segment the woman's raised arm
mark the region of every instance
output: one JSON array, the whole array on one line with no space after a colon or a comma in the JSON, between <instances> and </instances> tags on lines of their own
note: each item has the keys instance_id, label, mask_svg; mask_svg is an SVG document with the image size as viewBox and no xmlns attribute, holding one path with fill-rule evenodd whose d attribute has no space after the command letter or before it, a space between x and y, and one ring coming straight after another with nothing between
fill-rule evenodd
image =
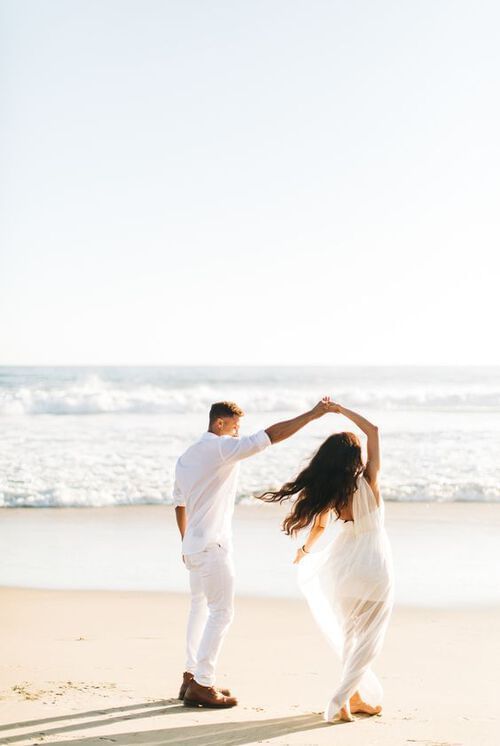
<instances>
[{"instance_id":1,"label":"woman's raised arm","mask_svg":"<svg viewBox=\"0 0 500 746\"><path fill-rule=\"evenodd\" d=\"M331 402L329 406L331 411L341 414L356 424L363 432L367 437L367 462L364 473L365 477L370 484L377 500L379 502L378 485L378 475L380 468L380 448L378 427L367 419L358 413L348 409L337 403Z\"/></svg>"}]
</instances>

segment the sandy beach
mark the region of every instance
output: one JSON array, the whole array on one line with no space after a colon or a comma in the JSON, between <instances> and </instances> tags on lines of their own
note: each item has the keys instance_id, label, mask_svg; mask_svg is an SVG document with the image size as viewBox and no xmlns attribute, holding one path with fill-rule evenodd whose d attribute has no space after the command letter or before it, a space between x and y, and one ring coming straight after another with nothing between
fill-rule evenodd
<instances>
[{"instance_id":1,"label":"sandy beach","mask_svg":"<svg viewBox=\"0 0 500 746\"><path fill-rule=\"evenodd\" d=\"M205 745L265 743L315 745L335 743L360 746L423 744L427 746L495 746L499 740L498 691L500 609L462 610L397 609L376 668L386 691L382 717L357 719L353 724L325 725L320 713L339 671L335 658L317 630L304 603L292 600L237 598L236 617L220 658L219 683L230 687L239 696L240 706L222 712L184 708L176 699L183 662L183 634L188 605L187 595L157 593L68 591L4 589L0 592L2 652L0 689L1 703L0 744L70 743L75 744L180 744Z\"/></svg>"},{"instance_id":2,"label":"sandy beach","mask_svg":"<svg viewBox=\"0 0 500 746\"><path fill-rule=\"evenodd\" d=\"M387 639L375 669L386 691L382 717L359 719L354 724L324 725L321 713L339 674L339 664L321 635L297 591L292 565L293 547L287 538L278 536L280 509L238 506L234 522L238 576L235 620L224 645L218 669L220 685L229 686L241 701L237 708L220 712L185 708L176 700L184 658L184 631L188 608L187 577L179 557L179 544L172 507L60 510L6 510L1 513L0 538L4 553L0 597L0 744L171 744L211 745L264 743L314 745L337 743L348 746L496 746L500 741L497 694L500 664L497 550L500 531L500 506L493 504L387 504L387 527L395 552L397 602ZM76 590L64 585L72 580L76 589L95 582L101 567L103 589ZM112 587L126 578L126 588ZM30 579L39 586L30 590Z\"/></svg>"}]
</instances>

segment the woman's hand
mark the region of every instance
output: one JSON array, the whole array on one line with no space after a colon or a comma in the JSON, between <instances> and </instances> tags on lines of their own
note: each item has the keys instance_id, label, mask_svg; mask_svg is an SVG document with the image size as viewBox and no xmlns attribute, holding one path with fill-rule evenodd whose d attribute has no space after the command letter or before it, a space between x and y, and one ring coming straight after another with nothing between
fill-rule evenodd
<instances>
[{"instance_id":1,"label":"woman's hand","mask_svg":"<svg viewBox=\"0 0 500 746\"><path fill-rule=\"evenodd\" d=\"M338 403L331 401L329 401L328 406L328 411L334 413L340 413L343 406Z\"/></svg>"},{"instance_id":2,"label":"woman's hand","mask_svg":"<svg viewBox=\"0 0 500 746\"><path fill-rule=\"evenodd\" d=\"M306 555L306 553L301 546L297 551L293 564L298 564Z\"/></svg>"}]
</instances>

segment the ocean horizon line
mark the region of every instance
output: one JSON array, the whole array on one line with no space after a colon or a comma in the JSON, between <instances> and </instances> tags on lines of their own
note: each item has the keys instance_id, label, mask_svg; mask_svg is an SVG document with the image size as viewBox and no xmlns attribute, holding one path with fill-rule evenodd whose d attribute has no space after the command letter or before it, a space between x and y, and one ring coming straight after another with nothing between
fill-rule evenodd
<instances>
[{"instance_id":1,"label":"ocean horizon line","mask_svg":"<svg viewBox=\"0 0 500 746\"><path fill-rule=\"evenodd\" d=\"M322 369L327 370L360 368L369 369L426 369L430 370L437 369L462 369L467 370L500 369L500 363L411 363L358 363L350 362L337 364L327 363L227 363L0 363L0 369L80 369L91 368L108 369L121 368L144 369L152 368L161 369L169 368L174 369L207 369L220 370L221 368L236 369L248 368L253 369Z\"/></svg>"}]
</instances>

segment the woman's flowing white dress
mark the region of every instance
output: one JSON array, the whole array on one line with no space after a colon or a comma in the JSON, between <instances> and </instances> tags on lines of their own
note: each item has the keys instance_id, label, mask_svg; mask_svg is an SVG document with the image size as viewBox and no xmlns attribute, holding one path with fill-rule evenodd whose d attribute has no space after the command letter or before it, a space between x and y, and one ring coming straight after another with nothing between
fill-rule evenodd
<instances>
[{"instance_id":1,"label":"woman's flowing white dress","mask_svg":"<svg viewBox=\"0 0 500 746\"><path fill-rule=\"evenodd\" d=\"M384 507L381 499L379 507L369 483L361 475L352 499L353 521L343 523L332 539L323 550L309 555L299 564L299 584L320 627L342 662L341 681L336 687L332 680L333 695L325 708L325 720L331 720L348 701L355 691L359 691L364 700L374 706L380 704L382 697L382 687L371 670L371 666L382 645L393 605L393 575L391 549L384 527Z\"/></svg>"}]
</instances>

